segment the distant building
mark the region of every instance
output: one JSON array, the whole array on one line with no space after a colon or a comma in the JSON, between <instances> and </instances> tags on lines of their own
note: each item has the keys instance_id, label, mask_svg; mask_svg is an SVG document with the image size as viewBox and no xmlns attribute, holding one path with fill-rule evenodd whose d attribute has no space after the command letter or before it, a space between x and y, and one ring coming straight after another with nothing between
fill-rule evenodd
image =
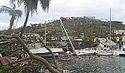
<instances>
[{"instance_id":1,"label":"distant building","mask_svg":"<svg viewBox=\"0 0 125 73\"><path fill-rule=\"evenodd\" d=\"M111 21L112 24L123 24L123 22L119 21Z\"/></svg>"},{"instance_id":2,"label":"distant building","mask_svg":"<svg viewBox=\"0 0 125 73\"><path fill-rule=\"evenodd\" d=\"M26 37L36 37L40 38L40 35L35 33L24 33L23 36Z\"/></svg>"},{"instance_id":3,"label":"distant building","mask_svg":"<svg viewBox=\"0 0 125 73\"><path fill-rule=\"evenodd\" d=\"M81 42L83 42L83 39L79 39L81 38L77 39L74 39L74 41Z\"/></svg>"},{"instance_id":4,"label":"distant building","mask_svg":"<svg viewBox=\"0 0 125 73\"><path fill-rule=\"evenodd\" d=\"M44 26L40 23L38 24L34 24L30 23L31 27L41 27Z\"/></svg>"},{"instance_id":5,"label":"distant building","mask_svg":"<svg viewBox=\"0 0 125 73\"><path fill-rule=\"evenodd\" d=\"M62 36L64 37L61 37L62 42L63 41L67 41L68 40L67 36Z\"/></svg>"},{"instance_id":6,"label":"distant building","mask_svg":"<svg viewBox=\"0 0 125 73\"><path fill-rule=\"evenodd\" d=\"M112 24L123 24L123 22L119 21L111 21ZM107 21L107 23L110 23L110 21Z\"/></svg>"},{"instance_id":7,"label":"distant building","mask_svg":"<svg viewBox=\"0 0 125 73\"><path fill-rule=\"evenodd\" d=\"M115 45L117 44L112 41L104 38L98 38L98 40L100 44L97 46L100 47L103 49L110 50L108 49L115 47L113 46L117 46Z\"/></svg>"},{"instance_id":8,"label":"distant building","mask_svg":"<svg viewBox=\"0 0 125 73\"><path fill-rule=\"evenodd\" d=\"M113 33L123 35L121 34L125 34L125 30L113 30Z\"/></svg>"},{"instance_id":9,"label":"distant building","mask_svg":"<svg viewBox=\"0 0 125 73\"><path fill-rule=\"evenodd\" d=\"M58 38L53 36L52 35L51 40L54 41L58 40Z\"/></svg>"},{"instance_id":10,"label":"distant building","mask_svg":"<svg viewBox=\"0 0 125 73\"><path fill-rule=\"evenodd\" d=\"M122 36L122 41L125 42L125 36Z\"/></svg>"}]
</instances>

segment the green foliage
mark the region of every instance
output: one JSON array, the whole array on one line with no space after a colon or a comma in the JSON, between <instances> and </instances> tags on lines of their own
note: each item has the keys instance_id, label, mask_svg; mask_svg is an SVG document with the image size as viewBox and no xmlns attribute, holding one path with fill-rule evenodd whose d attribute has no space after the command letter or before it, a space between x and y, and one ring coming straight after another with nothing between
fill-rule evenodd
<instances>
[{"instance_id":1,"label":"green foliage","mask_svg":"<svg viewBox=\"0 0 125 73\"><path fill-rule=\"evenodd\" d=\"M13 73L12 68L8 65L3 65L5 66L0 66L0 73Z\"/></svg>"},{"instance_id":2,"label":"green foliage","mask_svg":"<svg viewBox=\"0 0 125 73\"><path fill-rule=\"evenodd\" d=\"M92 47L96 47L98 44L98 42L94 42L93 38L89 37L85 37L83 40L82 44L84 47L85 48Z\"/></svg>"},{"instance_id":3,"label":"green foliage","mask_svg":"<svg viewBox=\"0 0 125 73\"><path fill-rule=\"evenodd\" d=\"M13 4L13 8L8 7L6 6L2 6L0 9L0 13L7 13L11 16L9 29L8 30L12 29L12 27L14 24L15 19L17 19L21 17L22 15L22 11L20 10L15 9L15 7L16 9L15 4ZM8 34L9 34L9 33L8 32Z\"/></svg>"},{"instance_id":4,"label":"green foliage","mask_svg":"<svg viewBox=\"0 0 125 73\"><path fill-rule=\"evenodd\" d=\"M45 69L44 65L41 65L41 63L37 61L33 60L32 59L31 64L27 65L18 65L14 67L12 67L8 65L1 65L0 68L0 73L40 73L40 72L41 69Z\"/></svg>"},{"instance_id":5,"label":"green foliage","mask_svg":"<svg viewBox=\"0 0 125 73\"><path fill-rule=\"evenodd\" d=\"M31 16L35 11L37 14L37 10L38 4L39 2L41 6L44 11L47 11L49 7L50 0L17 0L19 1L15 0L10 0L11 5L12 4L16 2L17 2L18 5L21 6L21 4L24 4L24 8L26 13L31 12Z\"/></svg>"},{"instance_id":6,"label":"green foliage","mask_svg":"<svg viewBox=\"0 0 125 73\"><path fill-rule=\"evenodd\" d=\"M97 19L93 19L88 17L70 17L68 18L62 18L63 24L64 22L64 27L65 27L69 35L75 37L81 38L81 34L84 33L84 36L89 37L89 36L100 37L108 37L109 35L109 23L107 22L102 21ZM60 24L59 20L54 20L56 21L46 23L47 27L47 29L48 35L55 36L61 36L65 35L64 30L63 30L61 25ZM41 35L45 35L44 34L45 29L44 24L34 24L38 26L31 26L31 27L26 29L26 32L37 33ZM125 30L125 25L117 23L112 23L112 30L117 30L122 29L120 30ZM118 36L116 35L112 33L112 36Z\"/></svg>"},{"instance_id":7,"label":"green foliage","mask_svg":"<svg viewBox=\"0 0 125 73\"><path fill-rule=\"evenodd\" d=\"M72 39L73 41L73 38L80 38L84 40L83 44L81 45L86 47L90 46L88 47L92 46L96 46L97 43L92 41L95 39L93 38L100 37L104 37L102 38L109 37L109 23L107 22L92 18L88 17L69 17L67 18L63 17L61 18L63 23L64 23L64 26L67 31L69 35L69 36L73 37ZM55 38L60 39L60 37L66 36L66 35L60 24L59 20L55 20L52 22L45 23L43 24L31 24L31 26L26 27L26 31L24 32L29 33L35 33L40 34L44 39L45 33L45 25L46 23L47 29L46 27L47 31L47 41L49 41L50 43L47 44L50 45L51 45L51 43L53 43L53 42L51 42L51 36L52 37L57 37ZM112 23L112 30L117 30L122 29L120 30L125 30L125 25L121 23ZM115 37L120 35L117 35L113 33L112 32L112 37ZM56 42L59 41L61 40L57 40ZM20 29L16 30L17 31ZM88 38L86 38L87 36ZM55 42L54 45L55 44L56 44ZM89 39L89 42L88 40Z\"/></svg>"}]
</instances>

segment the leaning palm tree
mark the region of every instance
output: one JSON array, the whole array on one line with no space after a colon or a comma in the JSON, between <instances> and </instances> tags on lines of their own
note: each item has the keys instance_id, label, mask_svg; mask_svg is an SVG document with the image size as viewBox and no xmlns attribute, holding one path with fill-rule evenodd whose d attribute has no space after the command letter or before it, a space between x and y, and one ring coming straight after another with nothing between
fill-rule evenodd
<instances>
[{"instance_id":1,"label":"leaning palm tree","mask_svg":"<svg viewBox=\"0 0 125 73\"><path fill-rule=\"evenodd\" d=\"M20 36L22 36L25 31L25 30L29 17L30 12L32 16L34 12L37 12L37 8L38 4L39 1L43 10L44 11L48 11L50 2L50 0L10 0L10 3L14 4L12 3L17 2L17 3L20 7L21 4L24 4L25 14L26 12L26 17L24 22L23 27L21 30L21 32Z\"/></svg>"},{"instance_id":2,"label":"leaning palm tree","mask_svg":"<svg viewBox=\"0 0 125 73\"><path fill-rule=\"evenodd\" d=\"M3 13L8 13L11 17L10 21L10 25L8 29L8 30L12 29L12 27L14 24L15 19L17 19L21 17L22 15L22 11L20 10L16 10L15 7L16 9L15 4L13 4L13 8L8 7L6 6L2 6L0 9L0 13L5 12Z\"/></svg>"}]
</instances>

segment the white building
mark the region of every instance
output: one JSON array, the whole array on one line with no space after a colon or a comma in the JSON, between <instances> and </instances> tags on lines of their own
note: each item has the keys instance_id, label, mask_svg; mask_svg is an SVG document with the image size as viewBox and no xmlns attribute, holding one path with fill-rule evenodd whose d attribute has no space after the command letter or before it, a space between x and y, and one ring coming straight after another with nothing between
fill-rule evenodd
<instances>
[{"instance_id":1,"label":"white building","mask_svg":"<svg viewBox=\"0 0 125 73\"><path fill-rule=\"evenodd\" d=\"M100 43L98 46L99 47L101 47L103 49L110 50L108 49L115 47L113 46L117 46L115 45L117 44L112 41L104 38L98 38L98 39Z\"/></svg>"},{"instance_id":2,"label":"white building","mask_svg":"<svg viewBox=\"0 0 125 73\"><path fill-rule=\"evenodd\" d=\"M118 34L122 34L120 35L125 34L125 30L113 30L113 33Z\"/></svg>"}]
</instances>

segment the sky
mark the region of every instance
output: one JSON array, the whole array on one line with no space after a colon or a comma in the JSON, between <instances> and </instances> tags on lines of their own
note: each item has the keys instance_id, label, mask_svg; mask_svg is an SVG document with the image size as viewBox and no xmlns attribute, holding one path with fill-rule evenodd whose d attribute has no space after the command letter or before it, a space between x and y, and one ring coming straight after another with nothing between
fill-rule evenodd
<instances>
[{"instance_id":1,"label":"sky","mask_svg":"<svg viewBox=\"0 0 125 73\"><path fill-rule=\"evenodd\" d=\"M125 23L125 0L51 0L48 14L47 12L43 12L42 8L41 8L39 4L38 9L38 14L34 14L31 18L31 15L28 22L28 24L33 23L42 23L46 21L54 20L55 19L59 19L61 17L81 17L85 16L94 17L98 19L105 20L109 20L110 9L111 7L112 15L112 20L117 21L121 21ZM9 27L9 23L10 17L7 13L0 13L0 30L7 29ZM23 16L19 19L18 23L15 22L14 28L17 27L18 27L22 26L25 19L25 13L23 13ZM9 0L0 0L0 8L3 5L10 6L9 4ZM23 6L16 8L21 10L24 11Z\"/></svg>"}]
</instances>

